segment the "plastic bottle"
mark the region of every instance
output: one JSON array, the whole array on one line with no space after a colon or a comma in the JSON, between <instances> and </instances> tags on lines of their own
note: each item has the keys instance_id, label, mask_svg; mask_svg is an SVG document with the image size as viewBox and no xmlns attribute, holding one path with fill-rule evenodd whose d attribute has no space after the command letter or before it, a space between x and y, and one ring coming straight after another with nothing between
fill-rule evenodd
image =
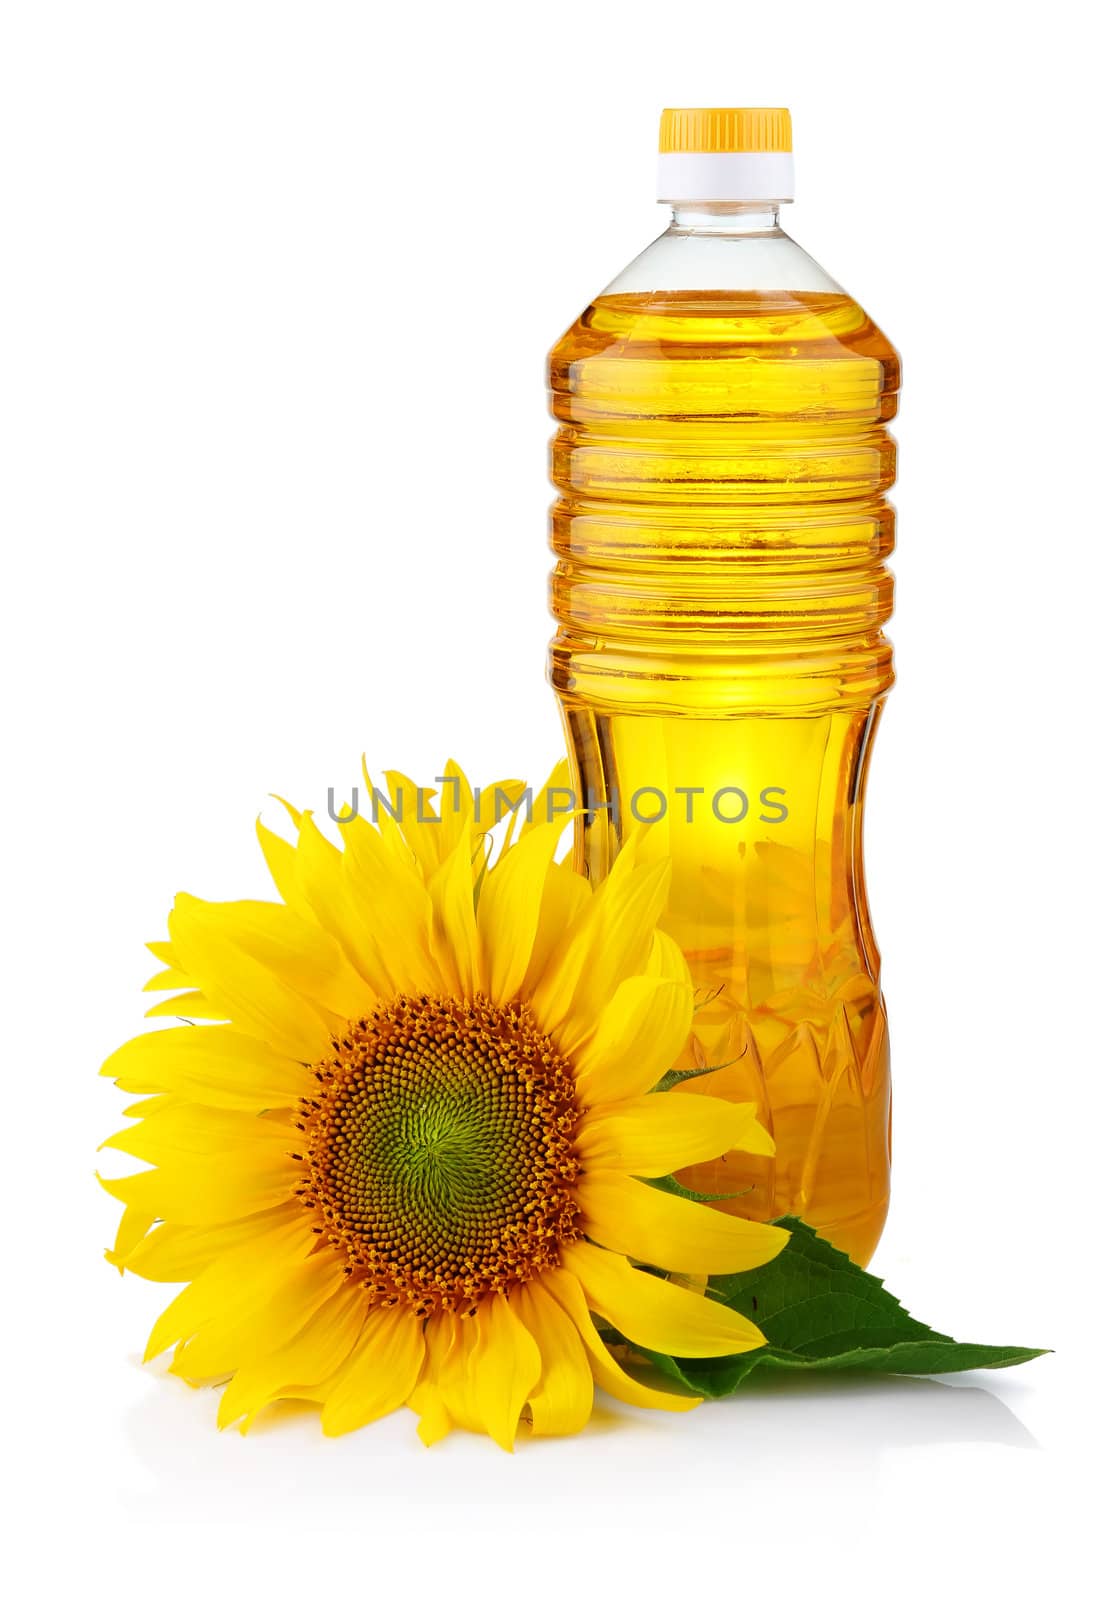
<instances>
[{"instance_id":1,"label":"plastic bottle","mask_svg":"<svg viewBox=\"0 0 1108 1600\"><path fill-rule=\"evenodd\" d=\"M863 1264L873 1252L888 1208L889 1086L886 1023L862 867L862 810L874 728L893 678L890 646L881 630L891 611L893 442L885 428L897 408L898 355L861 308L779 228L779 205L793 198L790 113L781 109L667 110L662 116L658 198L673 207L673 222L586 310L551 353L554 506L551 677L562 707L578 792L590 811L577 828L577 860L594 877L606 873L631 821L647 822L642 847L674 862L665 926L687 955L698 991L693 1041L681 1066L715 1068L678 1089L756 1101L778 1149L774 1159L735 1155L679 1174L681 1182L752 1218L798 1214Z\"/></svg>"}]
</instances>

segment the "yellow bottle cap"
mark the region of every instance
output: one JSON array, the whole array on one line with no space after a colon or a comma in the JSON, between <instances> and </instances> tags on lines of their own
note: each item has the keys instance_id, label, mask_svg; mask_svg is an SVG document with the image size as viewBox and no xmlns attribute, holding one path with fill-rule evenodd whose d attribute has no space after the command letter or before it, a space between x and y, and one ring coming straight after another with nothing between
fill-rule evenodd
<instances>
[{"instance_id":1,"label":"yellow bottle cap","mask_svg":"<svg viewBox=\"0 0 1108 1600\"><path fill-rule=\"evenodd\" d=\"M658 149L662 153L767 153L792 151L792 132L790 111L785 108L716 107L712 108L668 108L662 111Z\"/></svg>"},{"instance_id":2,"label":"yellow bottle cap","mask_svg":"<svg viewBox=\"0 0 1108 1600\"><path fill-rule=\"evenodd\" d=\"M711 108L666 108L661 117L658 165L658 199L671 204L708 203L788 202L794 194L791 117L787 108L715 107Z\"/></svg>"}]
</instances>

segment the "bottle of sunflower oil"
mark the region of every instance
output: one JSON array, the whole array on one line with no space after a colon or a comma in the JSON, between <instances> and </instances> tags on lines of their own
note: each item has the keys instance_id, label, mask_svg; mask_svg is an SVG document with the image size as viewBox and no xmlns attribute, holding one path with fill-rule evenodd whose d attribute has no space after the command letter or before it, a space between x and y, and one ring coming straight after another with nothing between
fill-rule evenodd
<instances>
[{"instance_id":1,"label":"bottle of sunflower oil","mask_svg":"<svg viewBox=\"0 0 1108 1600\"><path fill-rule=\"evenodd\" d=\"M671 857L674 872L664 926L684 950L698 990L694 1032L683 1067L715 1069L679 1087L755 1103L777 1146L775 1159L737 1154L677 1174L689 1188L721 1196L721 1207L759 1220L797 1213L864 1265L873 1252L888 1210L889 1086L886 1022L863 876L862 813L873 731L894 675L883 626L891 611L893 441L887 432L900 379L897 353L863 310L780 229L779 207L793 198L791 118L785 109L667 109L661 123L658 197L673 210L672 223L582 314L551 353L550 376L555 432L551 678L561 703L583 816L578 827L577 862L596 878L606 873L629 826L645 823L643 850Z\"/></svg>"}]
</instances>

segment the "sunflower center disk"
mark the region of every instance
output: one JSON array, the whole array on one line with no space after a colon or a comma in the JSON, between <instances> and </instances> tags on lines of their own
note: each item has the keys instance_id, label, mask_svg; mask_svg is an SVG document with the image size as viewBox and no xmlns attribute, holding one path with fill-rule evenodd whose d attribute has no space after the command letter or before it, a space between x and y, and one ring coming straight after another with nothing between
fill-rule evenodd
<instances>
[{"instance_id":1,"label":"sunflower center disk","mask_svg":"<svg viewBox=\"0 0 1108 1600\"><path fill-rule=\"evenodd\" d=\"M375 1299L406 1300L418 1311L469 1311L484 1294L507 1289L558 1263L558 1245L579 1236L573 1133L578 1113L569 1066L524 1009L496 1007L479 996L472 1000L403 998L353 1025L332 1058L316 1069L320 1090L302 1103L302 1125L308 1136L307 1176L298 1192L319 1213L323 1232L349 1256L349 1268Z\"/></svg>"}]
</instances>

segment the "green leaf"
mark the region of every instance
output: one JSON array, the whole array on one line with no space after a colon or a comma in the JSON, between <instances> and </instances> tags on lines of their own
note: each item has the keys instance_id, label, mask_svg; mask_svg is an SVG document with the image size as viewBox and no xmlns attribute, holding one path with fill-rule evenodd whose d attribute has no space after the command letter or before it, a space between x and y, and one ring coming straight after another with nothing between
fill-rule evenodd
<instances>
[{"instance_id":1,"label":"green leaf","mask_svg":"<svg viewBox=\"0 0 1108 1600\"><path fill-rule=\"evenodd\" d=\"M817 1371L865 1370L889 1374L930 1375L1019 1364L1049 1352L1043 1349L959 1343L913 1318L875 1276L864 1271L799 1219L785 1216L773 1225L789 1230L790 1244L775 1260L753 1271L710 1279L708 1292L755 1322L765 1335L767 1345L742 1355L702 1359L678 1358L650 1351L642 1352L661 1370L694 1394L715 1398L732 1393L755 1368Z\"/></svg>"},{"instance_id":2,"label":"green leaf","mask_svg":"<svg viewBox=\"0 0 1108 1600\"><path fill-rule=\"evenodd\" d=\"M723 1193L714 1193L698 1191L685 1186L671 1174L662 1177L639 1180L648 1186L669 1194L701 1203L717 1202L721 1200L737 1199L750 1192L749 1188L738 1191Z\"/></svg>"},{"instance_id":3,"label":"green leaf","mask_svg":"<svg viewBox=\"0 0 1108 1600\"><path fill-rule=\"evenodd\" d=\"M668 1092L679 1084L720 1071L724 1066L732 1063L721 1063L717 1065L703 1065L688 1069L670 1069L649 1092L654 1093L661 1093Z\"/></svg>"}]
</instances>

